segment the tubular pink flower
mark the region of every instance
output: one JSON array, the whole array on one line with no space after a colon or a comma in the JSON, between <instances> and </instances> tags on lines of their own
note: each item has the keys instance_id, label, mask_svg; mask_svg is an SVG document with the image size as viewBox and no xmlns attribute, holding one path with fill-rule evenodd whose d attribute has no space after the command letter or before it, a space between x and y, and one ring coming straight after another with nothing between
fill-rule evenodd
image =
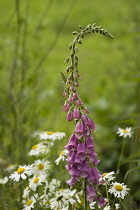
<instances>
[{"instance_id":1,"label":"tubular pink flower","mask_svg":"<svg viewBox=\"0 0 140 210\"><path fill-rule=\"evenodd\" d=\"M69 104L65 102L63 107L63 111L68 112L70 107L70 104Z\"/></svg>"},{"instance_id":2,"label":"tubular pink flower","mask_svg":"<svg viewBox=\"0 0 140 210\"><path fill-rule=\"evenodd\" d=\"M66 116L67 121L72 121L73 119L73 112L71 111L70 110L67 114L67 118Z\"/></svg>"},{"instance_id":3,"label":"tubular pink flower","mask_svg":"<svg viewBox=\"0 0 140 210\"><path fill-rule=\"evenodd\" d=\"M80 110L75 108L73 114L73 118L76 119L80 119Z\"/></svg>"},{"instance_id":4,"label":"tubular pink flower","mask_svg":"<svg viewBox=\"0 0 140 210\"><path fill-rule=\"evenodd\" d=\"M76 136L79 140L84 134L84 127L83 123L79 122L76 124L75 133Z\"/></svg>"}]
</instances>

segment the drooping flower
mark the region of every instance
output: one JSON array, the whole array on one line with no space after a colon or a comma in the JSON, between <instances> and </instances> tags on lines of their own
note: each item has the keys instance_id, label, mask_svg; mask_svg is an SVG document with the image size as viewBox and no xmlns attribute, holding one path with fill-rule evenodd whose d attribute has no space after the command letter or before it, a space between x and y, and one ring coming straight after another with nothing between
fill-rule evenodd
<instances>
[{"instance_id":1,"label":"drooping flower","mask_svg":"<svg viewBox=\"0 0 140 210\"><path fill-rule=\"evenodd\" d=\"M66 156L67 156L68 152L68 150L64 150L60 152L62 153L59 154L59 159L58 157L55 161L56 165L58 165L62 159L62 161L64 161Z\"/></svg>"},{"instance_id":2,"label":"drooping flower","mask_svg":"<svg viewBox=\"0 0 140 210\"><path fill-rule=\"evenodd\" d=\"M23 165L25 166L19 166L19 169L18 167L17 171L14 172L14 173L9 176L9 178L15 180L13 181L18 181L21 179L19 178L25 179L29 176L32 175L33 171L32 170L32 165L27 165L29 166Z\"/></svg>"},{"instance_id":3,"label":"drooping flower","mask_svg":"<svg viewBox=\"0 0 140 210\"><path fill-rule=\"evenodd\" d=\"M115 209L120 209L120 204L116 203L115 205Z\"/></svg>"},{"instance_id":4,"label":"drooping flower","mask_svg":"<svg viewBox=\"0 0 140 210\"><path fill-rule=\"evenodd\" d=\"M118 128L118 131L115 133L120 134L118 135L124 137L122 138L127 138L127 137L131 138L132 136L132 128L130 127L125 128L127 129Z\"/></svg>"},{"instance_id":5,"label":"drooping flower","mask_svg":"<svg viewBox=\"0 0 140 210\"><path fill-rule=\"evenodd\" d=\"M127 188L126 184L125 186L124 183L120 183L116 182L114 183L112 183L111 186L108 191L109 192L112 194L116 197L124 199L125 195L127 195L129 190L131 189Z\"/></svg>"}]
</instances>

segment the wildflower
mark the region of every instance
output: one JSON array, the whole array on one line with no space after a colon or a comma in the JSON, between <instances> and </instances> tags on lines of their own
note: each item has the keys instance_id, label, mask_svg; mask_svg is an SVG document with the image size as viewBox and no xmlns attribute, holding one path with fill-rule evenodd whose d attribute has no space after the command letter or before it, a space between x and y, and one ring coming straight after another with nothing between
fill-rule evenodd
<instances>
[{"instance_id":1,"label":"wildflower","mask_svg":"<svg viewBox=\"0 0 140 210\"><path fill-rule=\"evenodd\" d=\"M109 182L115 178L113 175L116 173L114 171L112 172L102 174L99 180L101 184L105 184Z\"/></svg>"},{"instance_id":2,"label":"wildflower","mask_svg":"<svg viewBox=\"0 0 140 210\"><path fill-rule=\"evenodd\" d=\"M8 178L7 175L4 179L0 179L0 184L6 184L8 182Z\"/></svg>"},{"instance_id":3,"label":"wildflower","mask_svg":"<svg viewBox=\"0 0 140 210\"><path fill-rule=\"evenodd\" d=\"M110 189L107 191L110 192L112 194L114 194L114 196L119 198L119 197L123 199L124 199L125 195L129 193L127 191L131 189L127 188L126 184L125 186L124 183L120 184L122 183L114 182L116 183L112 183Z\"/></svg>"},{"instance_id":4,"label":"wildflower","mask_svg":"<svg viewBox=\"0 0 140 210\"><path fill-rule=\"evenodd\" d=\"M89 204L90 209L95 209L95 206L96 202L93 202Z\"/></svg>"},{"instance_id":5,"label":"wildflower","mask_svg":"<svg viewBox=\"0 0 140 210\"><path fill-rule=\"evenodd\" d=\"M29 180L29 185L30 189L33 189L31 190L36 191L37 186L41 185L43 184L41 183L46 181L46 178L43 176L42 175L38 176L35 175L32 179Z\"/></svg>"},{"instance_id":6,"label":"wildflower","mask_svg":"<svg viewBox=\"0 0 140 210\"><path fill-rule=\"evenodd\" d=\"M119 209L120 208L120 204L116 203L115 205L115 209Z\"/></svg>"},{"instance_id":7,"label":"wildflower","mask_svg":"<svg viewBox=\"0 0 140 210\"><path fill-rule=\"evenodd\" d=\"M60 189L60 190L55 192L55 198L51 198L50 201L50 205L51 209L55 210L64 208L68 206L70 205L68 204L74 204L76 202L75 199L72 198L74 195L76 191L76 190L71 191L68 189Z\"/></svg>"},{"instance_id":8,"label":"wildflower","mask_svg":"<svg viewBox=\"0 0 140 210\"><path fill-rule=\"evenodd\" d=\"M10 172L14 170L16 166L13 164L9 164L6 169L6 171Z\"/></svg>"},{"instance_id":9,"label":"wildflower","mask_svg":"<svg viewBox=\"0 0 140 210\"><path fill-rule=\"evenodd\" d=\"M27 185L23 192L23 196L21 196L25 199L27 199L29 196L30 190L28 186Z\"/></svg>"},{"instance_id":10,"label":"wildflower","mask_svg":"<svg viewBox=\"0 0 140 210\"><path fill-rule=\"evenodd\" d=\"M65 150L61 151L61 153L59 155L59 159L58 157L55 161L56 165L58 165L61 160L64 161L66 156L68 153L68 151L66 150Z\"/></svg>"},{"instance_id":11,"label":"wildflower","mask_svg":"<svg viewBox=\"0 0 140 210\"><path fill-rule=\"evenodd\" d=\"M47 174L47 172L50 167L50 162L45 160L45 159L40 160L39 158L38 160L36 160L33 164L33 170L34 174L38 175L42 175L46 176Z\"/></svg>"},{"instance_id":12,"label":"wildflower","mask_svg":"<svg viewBox=\"0 0 140 210\"><path fill-rule=\"evenodd\" d=\"M112 208L108 205L106 206L105 206L103 210L110 210Z\"/></svg>"},{"instance_id":13,"label":"wildflower","mask_svg":"<svg viewBox=\"0 0 140 210\"><path fill-rule=\"evenodd\" d=\"M40 140L44 140L48 139L52 140L56 140L56 139L60 140L65 137L65 133L63 132L53 132L49 131L47 132L43 132L39 133Z\"/></svg>"},{"instance_id":14,"label":"wildflower","mask_svg":"<svg viewBox=\"0 0 140 210\"><path fill-rule=\"evenodd\" d=\"M133 128L130 127L128 127L125 129L118 128L118 131L116 133L120 135L118 136L123 136L125 138L129 137L130 139L132 136L132 130L131 129Z\"/></svg>"},{"instance_id":15,"label":"wildflower","mask_svg":"<svg viewBox=\"0 0 140 210\"><path fill-rule=\"evenodd\" d=\"M24 165L26 166L18 166L20 167L16 170L18 171L16 171L12 174L9 176L9 178L14 180L15 181L19 181L21 177L23 179L24 179L28 178L26 177L32 175L32 171L31 168L32 170L32 165L27 165L29 166Z\"/></svg>"},{"instance_id":16,"label":"wildflower","mask_svg":"<svg viewBox=\"0 0 140 210\"><path fill-rule=\"evenodd\" d=\"M36 193L33 197L32 195L30 199L29 197L26 201L24 200L23 199L24 205L23 206L23 210L29 210L33 208L34 208L34 204L36 203L36 200L38 196ZM36 198L36 199L35 200L35 198Z\"/></svg>"},{"instance_id":17,"label":"wildflower","mask_svg":"<svg viewBox=\"0 0 140 210\"><path fill-rule=\"evenodd\" d=\"M29 153L29 156L37 156L41 154L44 154L49 153L50 149L46 147L47 146L42 143L37 144L33 145Z\"/></svg>"}]
</instances>

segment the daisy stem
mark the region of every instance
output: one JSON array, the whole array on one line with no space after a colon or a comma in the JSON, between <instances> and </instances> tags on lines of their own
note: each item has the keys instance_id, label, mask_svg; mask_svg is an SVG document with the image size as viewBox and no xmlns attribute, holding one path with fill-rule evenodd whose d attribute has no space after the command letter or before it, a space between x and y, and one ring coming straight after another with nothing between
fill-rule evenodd
<instances>
[{"instance_id":1,"label":"daisy stem","mask_svg":"<svg viewBox=\"0 0 140 210\"><path fill-rule=\"evenodd\" d=\"M124 208L124 209L128 210L127 209L124 204L121 200L120 198L119 200L120 202Z\"/></svg>"},{"instance_id":2,"label":"daisy stem","mask_svg":"<svg viewBox=\"0 0 140 210\"><path fill-rule=\"evenodd\" d=\"M124 137L122 145L121 152L119 160L117 167L116 174L116 178L119 172L119 169L120 167L123 154L125 145L125 139Z\"/></svg>"},{"instance_id":3,"label":"daisy stem","mask_svg":"<svg viewBox=\"0 0 140 210\"><path fill-rule=\"evenodd\" d=\"M106 194L108 203L109 203L109 199L108 190L107 183L105 189L106 187Z\"/></svg>"},{"instance_id":4,"label":"daisy stem","mask_svg":"<svg viewBox=\"0 0 140 210\"><path fill-rule=\"evenodd\" d=\"M43 209L36 197L35 197L34 193L33 196L35 199L40 209ZM28 187L30 189L30 191L32 191L32 189L29 187L29 184ZM28 181L28 180L27 180ZM28 183L29 183L29 182Z\"/></svg>"},{"instance_id":5,"label":"daisy stem","mask_svg":"<svg viewBox=\"0 0 140 210\"><path fill-rule=\"evenodd\" d=\"M85 204L85 210L87 210L87 201L86 196L87 198L86 193L86 180L85 178L84 187L84 192Z\"/></svg>"}]
</instances>

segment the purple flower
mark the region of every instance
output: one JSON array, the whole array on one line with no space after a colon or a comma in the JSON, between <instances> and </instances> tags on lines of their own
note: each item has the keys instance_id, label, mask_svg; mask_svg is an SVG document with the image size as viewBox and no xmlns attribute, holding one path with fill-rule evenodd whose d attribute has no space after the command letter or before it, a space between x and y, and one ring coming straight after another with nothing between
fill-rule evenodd
<instances>
[{"instance_id":1,"label":"purple flower","mask_svg":"<svg viewBox=\"0 0 140 210\"><path fill-rule=\"evenodd\" d=\"M76 103L78 106L82 106L83 104L83 103L79 97L77 101L76 99Z\"/></svg>"},{"instance_id":2,"label":"purple flower","mask_svg":"<svg viewBox=\"0 0 140 210\"><path fill-rule=\"evenodd\" d=\"M91 184L96 183L94 184L99 185L99 179L101 176L96 168L89 168L89 174L88 179L88 183Z\"/></svg>"},{"instance_id":3,"label":"purple flower","mask_svg":"<svg viewBox=\"0 0 140 210\"><path fill-rule=\"evenodd\" d=\"M72 186L77 182L77 178L74 176L72 176L70 180L66 181L70 186Z\"/></svg>"},{"instance_id":4,"label":"purple flower","mask_svg":"<svg viewBox=\"0 0 140 210\"><path fill-rule=\"evenodd\" d=\"M91 147L94 147L93 142L93 137L89 136L88 137L87 136L85 140L86 148L87 149Z\"/></svg>"},{"instance_id":5,"label":"purple flower","mask_svg":"<svg viewBox=\"0 0 140 210\"><path fill-rule=\"evenodd\" d=\"M89 126L90 125L90 121L89 123L88 119L86 115L82 115L81 118L85 126Z\"/></svg>"},{"instance_id":6,"label":"purple flower","mask_svg":"<svg viewBox=\"0 0 140 210\"><path fill-rule=\"evenodd\" d=\"M89 114L89 112L87 108L85 107L83 111L84 111L85 114Z\"/></svg>"},{"instance_id":7,"label":"purple flower","mask_svg":"<svg viewBox=\"0 0 140 210\"><path fill-rule=\"evenodd\" d=\"M98 200L98 206L102 207L106 204L106 200L102 197L99 197Z\"/></svg>"},{"instance_id":8,"label":"purple flower","mask_svg":"<svg viewBox=\"0 0 140 210\"><path fill-rule=\"evenodd\" d=\"M76 167L80 170L82 166L82 159L81 161L78 157L78 154L76 154L74 162L74 165L76 165Z\"/></svg>"},{"instance_id":9,"label":"purple flower","mask_svg":"<svg viewBox=\"0 0 140 210\"><path fill-rule=\"evenodd\" d=\"M73 114L74 119L80 119L80 110L75 108Z\"/></svg>"},{"instance_id":10,"label":"purple flower","mask_svg":"<svg viewBox=\"0 0 140 210\"><path fill-rule=\"evenodd\" d=\"M71 150L68 155L68 158L66 160L72 164L74 163L74 159L75 159L76 152Z\"/></svg>"},{"instance_id":11,"label":"purple flower","mask_svg":"<svg viewBox=\"0 0 140 210\"><path fill-rule=\"evenodd\" d=\"M74 91L73 96L74 99L78 99L79 97L77 92L75 92Z\"/></svg>"},{"instance_id":12,"label":"purple flower","mask_svg":"<svg viewBox=\"0 0 140 210\"><path fill-rule=\"evenodd\" d=\"M88 161L85 160L83 163L80 171L85 171L89 173L89 165Z\"/></svg>"},{"instance_id":13,"label":"purple flower","mask_svg":"<svg viewBox=\"0 0 140 210\"><path fill-rule=\"evenodd\" d=\"M75 129L75 134L78 139L80 139L84 134L84 127L83 123L79 122L78 122Z\"/></svg>"},{"instance_id":14,"label":"purple flower","mask_svg":"<svg viewBox=\"0 0 140 210\"><path fill-rule=\"evenodd\" d=\"M77 165L73 165L71 168L71 170L69 170L70 175L75 176L73 175L78 176L79 176L79 171L77 167L75 166Z\"/></svg>"},{"instance_id":15,"label":"purple flower","mask_svg":"<svg viewBox=\"0 0 140 210\"><path fill-rule=\"evenodd\" d=\"M72 150L76 150L78 143L78 141L77 137L73 134L72 134L66 147L65 145L65 147L68 151Z\"/></svg>"},{"instance_id":16,"label":"purple flower","mask_svg":"<svg viewBox=\"0 0 140 210\"><path fill-rule=\"evenodd\" d=\"M66 116L67 121L72 121L73 119L73 112L71 111L70 110L67 114L67 118Z\"/></svg>"},{"instance_id":17,"label":"purple flower","mask_svg":"<svg viewBox=\"0 0 140 210\"><path fill-rule=\"evenodd\" d=\"M89 126L91 129L95 130L96 129L96 125L95 124L91 118L88 118Z\"/></svg>"},{"instance_id":18,"label":"purple flower","mask_svg":"<svg viewBox=\"0 0 140 210\"><path fill-rule=\"evenodd\" d=\"M65 102L63 107L63 111L67 112L69 110L70 106L69 104Z\"/></svg>"},{"instance_id":19,"label":"purple flower","mask_svg":"<svg viewBox=\"0 0 140 210\"><path fill-rule=\"evenodd\" d=\"M80 153L85 153L85 143L79 143L77 146L77 152Z\"/></svg>"},{"instance_id":20,"label":"purple flower","mask_svg":"<svg viewBox=\"0 0 140 210\"><path fill-rule=\"evenodd\" d=\"M80 176L83 178L87 178L88 176L88 172L86 171L80 171Z\"/></svg>"},{"instance_id":21,"label":"purple flower","mask_svg":"<svg viewBox=\"0 0 140 210\"><path fill-rule=\"evenodd\" d=\"M71 94L68 99L69 104L70 103L73 103L74 101L74 99Z\"/></svg>"},{"instance_id":22,"label":"purple flower","mask_svg":"<svg viewBox=\"0 0 140 210\"><path fill-rule=\"evenodd\" d=\"M78 153L78 156L79 160L84 161L86 158L86 154L84 153Z\"/></svg>"},{"instance_id":23,"label":"purple flower","mask_svg":"<svg viewBox=\"0 0 140 210\"><path fill-rule=\"evenodd\" d=\"M91 186L88 186L86 187L87 199L89 202L93 202L93 201L96 197L96 195L94 187L90 185Z\"/></svg>"}]
</instances>

